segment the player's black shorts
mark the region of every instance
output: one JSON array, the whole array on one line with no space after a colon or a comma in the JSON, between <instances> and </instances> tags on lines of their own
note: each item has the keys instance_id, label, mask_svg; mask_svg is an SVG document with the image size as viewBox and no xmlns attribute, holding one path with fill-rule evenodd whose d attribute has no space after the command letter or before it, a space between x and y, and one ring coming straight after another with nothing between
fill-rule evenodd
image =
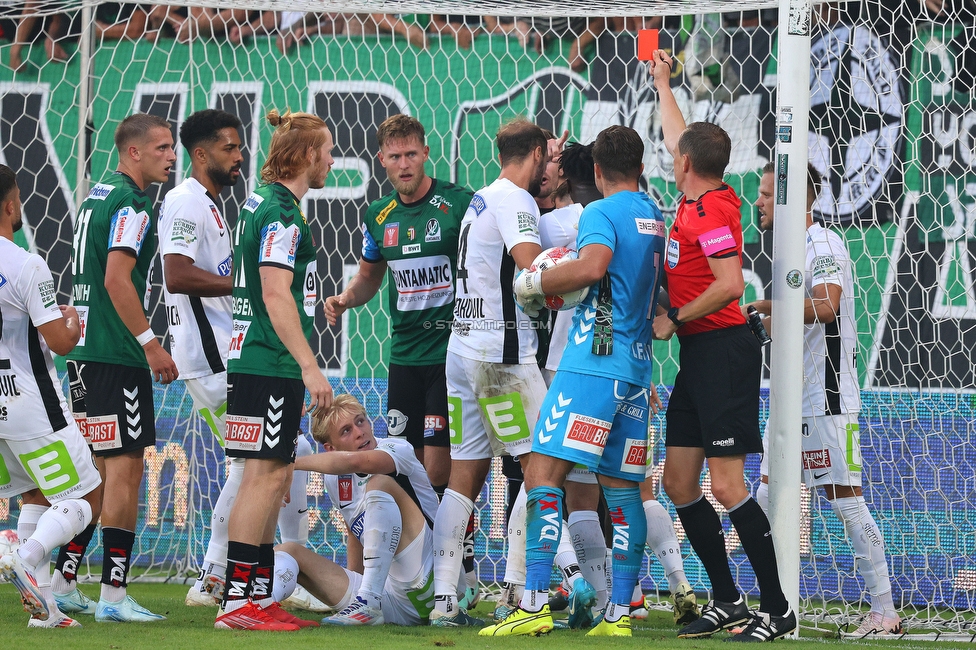
<instances>
[{"instance_id":1,"label":"player's black shorts","mask_svg":"<svg viewBox=\"0 0 976 650\"><path fill-rule=\"evenodd\" d=\"M306 387L301 379L278 378L238 373L227 373L228 395L225 438L225 452L228 457L245 458L278 459L290 463L294 462Z\"/></svg>"},{"instance_id":2,"label":"player's black shorts","mask_svg":"<svg viewBox=\"0 0 976 650\"><path fill-rule=\"evenodd\" d=\"M95 456L104 457L119 455L155 445L156 439L152 378L149 369L97 362L68 360L67 364L70 392L71 412Z\"/></svg>"},{"instance_id":3,"label":"player's black shorts","mask_svg":"<svg viewBox=\"0 0 976 650\"><path fill-rule=\"evenodd\" d=\"M684 336L680 340L679 369L667 409L666 446L703 448L707 457L728 456L762 452L762 445L759 426L760 384L762 360L760 344L747 326L743 325Z\"/></svg>"},{"instance_id":4,"label":"player's black shorts","mask_svg":"<svg viewBox=\"0 0 976 650\"><path fill-rule=\"evenodd\" d=\"M416 450L425 446L450 447L450 441L445 364L422 366L405 366L389 363L389 370L387 423L389 436L403 436Z\"/></svg>"}]
</instances>

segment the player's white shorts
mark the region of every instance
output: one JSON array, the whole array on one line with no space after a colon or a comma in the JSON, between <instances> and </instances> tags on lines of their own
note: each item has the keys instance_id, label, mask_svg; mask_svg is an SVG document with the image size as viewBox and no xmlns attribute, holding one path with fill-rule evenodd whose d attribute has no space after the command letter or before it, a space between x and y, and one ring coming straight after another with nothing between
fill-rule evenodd
<instances>
[{"instance_id":1,"label":"player's white shorts","mask_svg":"<svg viewBox=\"0 0 976 650\"><path fill-rule=\"evenodd\" d=\"M806 417L802 418L802 463L804 483L809 487L832 485L858 487L862 485L862 465L860 447L858 413L827 416ZM763 456L761 462L761 474L768 476L769 469L768 454L768 432L763 437Z\"/></svg>"},{"instance_id":2,"label":"player's white shorts","mask_svg":"<svg viewBox=\"0 0 976 650\"><path fill-rule=\"evenodd\" d=\"M214 374L185 380L185 385L193 400L194 406L216 437L223 448L224 443L223 439L227 406L227 378L226 371Z\"/></svg>"},{"instance_id":3,"label":"player's white shorts","mask_svg":"<svg viewBox=\"0 0 976 650\"><path fill-rule=\"evenodd\" d=\"M0 498L11 498L38 487L47 500L52 503L69 498L80 498L95 489L101 482L91 451L74 420L68 420L68 426L60 430L28 440L13 441L0 439Z\"/></svg>"},{"instance_id":4,"label":"player's white shorts","mask_svg":"<svg viewBox=\"0 0 976 650\"><path fill-rule=\"evenodd\" d=\"M479 460L501 455L505 452L517 456L530 452L532 445L532 433L537 422L539 410L547 389L541 372L536 364L503 364L477 361L448 352L446 363L451 456L455 460Z\"/></svg>"},{"instance_id":5,"label":"player's white shorts","mask_svg":"<svg viewBox=\"0 0 976 650\"><path fill-rule=\"evenodd\" d=\"M390 573L384 587L382 610L386 623L397 625L416 625L427 624L434 600L433 563L433 535L429 526L425 526L423 532L406 548L397 553L391 566ZM358 593L363 578L361 574L345 569L349 582L349 587L342 599L334 608L339 611L346 607Z\"/></svg>"}]
</instances>

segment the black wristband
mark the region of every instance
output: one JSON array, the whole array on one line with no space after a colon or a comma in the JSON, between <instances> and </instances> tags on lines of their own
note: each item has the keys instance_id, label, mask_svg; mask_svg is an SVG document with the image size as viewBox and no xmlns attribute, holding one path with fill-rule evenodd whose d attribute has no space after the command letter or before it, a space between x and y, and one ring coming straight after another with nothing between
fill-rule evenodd
<instances>
[{"instance_id":1,"label":"black wristband","mask_svg":"<svg viewBox=\"0 0 976 650\"><path fill-rule=\"evenodd\" d=\"M678 307L671 307L667 313L667 317L674 323L676 327L680 328L684 324L677 316L679 309Z\"/></svg>"}]
</instances>

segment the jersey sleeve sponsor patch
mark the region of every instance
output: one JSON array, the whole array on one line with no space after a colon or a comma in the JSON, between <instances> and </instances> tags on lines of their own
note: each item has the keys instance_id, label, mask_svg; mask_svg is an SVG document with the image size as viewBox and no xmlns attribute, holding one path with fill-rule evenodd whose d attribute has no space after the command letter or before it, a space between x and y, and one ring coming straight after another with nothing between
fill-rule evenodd
<instances>
[{"instance_id":1,"label":"jersey sleeve sponsor patch","mask_svg":"<svg viewBox=\"0 0 976 650\"><path fill-rule=\"evenodd\" d=\"M306 266L306 271L303 286L303 307L306 315L310 317L314 317L317 300L317 286L318 282L317 273L317 260L312 260Z\"/></svg>"},{"instance_id":2,"label":"jersey sleeve sponsor patch","mask_svg":"<svg viewBox=\"0 0 976 650\"><path fill-rule=\"evenodd\" d=\"M389 261L389 269L397 290L397 303L396 308L400 311L413 311L449 305L454 301L454 281L450 260L446 255L444 255Z\"/></svg>"},{"instance_id":3,"label":"jersey sleeve sponsor patch","mask_svg":"<svg viewBox=\"0 0 976 650\"><path fill-rule=\"evenodd\" d=\"M294 268L297 250L301 239L301 231L297 225L286 226L280 222L276 221L268 224L261 230L258 264L272 264L286 266L290 268Z\"/></svg>"},{"instance_id":4,"label":"jersey sleeve sponsor patch","mask_svg":"<svg viewBox=\"0 0 976 650\"><path fill-rule=\"evenodd\" d=\"M138 256L150 228L151 220L149 213L142 211L137 212L133 207L126 206L117 211L112 217L109 234L108 250L121 249L133 250Z\"/></svg>"},{"instance_id":5,"label":"jersey sleeve sponsor patch","mask_svg":"<svg viewBox=\"0 0 976 650\"><path fill-rule=\"evenodd\" d=\"M186 252L195 250L198 239L197 224L192 220L180 217L176 217L173 222L168 239L167 252L173 250L181 250Z\"/></svg>"},{"instance_id":6,"label":"jersey sleeve sponsor patch","mask_svg":"<svg viewBox=\"0 0 976 650\"><path fill-rule=\"evenodd\" d=\"M736 248L736 241L731 231L728 226L723 226L706 232L699 236L698 241L705 256L712 256L720 254Z\"/></svg>"},{"instance_id":7,"label":"jersey sleeve sponsor patch","mask_svg":"<svg viewBox=\"0 0 976 650\"><path fill-rule=\"evenodd\" d=\"M840 267L836 259L833 255L819 255L814 258L811 267L811 271L813 279L820 279L826 277L837 275L840 271Z\"/></svg>"},{"instance_id":8,"label":"jersey sleeve sponsor patch","mask_svg":"<svg viewBox=\"0 0 976 650\"><path fill-rule=\"evenodd\" d=\"M538 228L537 219L535 215L528 212L523 212L521 211L517 213L517 225L519 233L527 233L538 232Z\"/></svg>"}]
</instances>

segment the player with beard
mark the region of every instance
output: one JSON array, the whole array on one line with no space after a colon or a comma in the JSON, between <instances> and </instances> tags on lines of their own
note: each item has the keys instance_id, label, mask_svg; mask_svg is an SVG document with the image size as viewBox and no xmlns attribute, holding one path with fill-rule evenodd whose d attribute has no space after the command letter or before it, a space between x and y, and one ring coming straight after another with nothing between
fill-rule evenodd
<instances>
[{"instance_id":1,"label":"player with beard","mask_svg":"<svg viewBox=\"0 0 976 650\"><path fill-rule=\"evenodd\" d=\"M173 356L197 410L222 447L226 413L226 363L231 334L231 273L232 253L228 226L216 203L222 189L238 183L242 161L239 118L225 111L208 109L191 114L180 128L180 139L191 160L191 176L167 193L160 210L159 237L164 276L164 298L167 309ZM243 471L243 460L236 459L231 462L226 482L213 509L210 538L201 575L188 592L185 601L187 605L217 605L213 593L221 593L227 553L227 524ZM307 539L307 517L298 512L307 506L304 489L305 472L295 472L292 490L294 497L278 515L283 540L304 543ZM311 445L301 436L299 454L311 454Z\"/></svg>"},{"instance_id":2,"label":"player with beard","mask_svg":"<svg viewBox=\"0 0 976 650\"><path fill-rule=\"evenodd\" d=\"M391 436L403 436L411 443L427 471L436 492L443 493L450 474L450 448L444 366L453 313L457 247L460 225L472 195L468 189L427 176L424 167L429 157L423 125L414 118L403 114L390 117L377 128L378 156L395 191L370 205L363 219L363 251L358 272L340 294L326 299L325 312L330 325L335 325L346 310L365 304L378 292L385 276L389 279L388 304L392 322L387 422Z\"/></svg>"},{"instance_id":3,"label":"player with beard","mask_svg":"<svg viewBox=\"0 0 976 650\"><path fill-rule=\"evenodd\" d=\"M76 588L75 574L94 531L94 523L60 550L52 586L64 613L94 613L98 622L145 622L165 619L142 607L127 594L126 587L138 516L139 495L144 471L144 449L156 445L152 380L167 384L178 378L178 369L151 329L143 307L156 248L156 227L151 200L144 192L151 184L165 182L176 159L170 124L160 117L137 113L122 120L113 136L119 159L118 170L92 188L79 210L75 224L72 263L74 305L78 313L82 334L77 346L67 355L72 412L88 438L103 477L102 537L104 546L100 599L96 606Z\"/></svg>"},{"instance_id":4,"label":"player with beard","mask_svg":"<svg viewBox=\"0 0 976 650\"><path fill-rule=\"evenodd\" d=\"M532 319L517 309L510 286L518 269L527 268L542 251L538 231L539 211L533 197L539 193L549 154L546 136L540 127L520 119L504 125L495 136L502 168L498 179L475 194L462 221L458 257L454 323L448 346L446 369L451 436L451 476L434 524L435 565L435 608L431 615L432 626L480 625L458 606L456 585L462 559L463 538L477 497L485 483L492 457L504 453L519 457L523 470L531 458L531 433L547 388L536 360L537 338Z\"/></svg>"},{"instance_id":5,"label":"player with beard","mask_svg":"<svg viewBox=\"0 0 976 650\"><path fill-rule=\"evenodd\" d=\"M324 121L318 115L270 111L266 119L275 128L261 177L265 183L252 192L243 206L235 230L233 269L233 324L227 371L228 378L225 447L228 457L245 459L243 478L230 517L224 598L215 628L290 631L300 630L298 621L272 601L275 526L281 504L290 487L306 388L311 396L309 413L331 406L332 390L308 342L313 332L317 296L316 249L300 202L310 188L323 188L332 164L333 137Z\"/></svg>"}]
</instances>

